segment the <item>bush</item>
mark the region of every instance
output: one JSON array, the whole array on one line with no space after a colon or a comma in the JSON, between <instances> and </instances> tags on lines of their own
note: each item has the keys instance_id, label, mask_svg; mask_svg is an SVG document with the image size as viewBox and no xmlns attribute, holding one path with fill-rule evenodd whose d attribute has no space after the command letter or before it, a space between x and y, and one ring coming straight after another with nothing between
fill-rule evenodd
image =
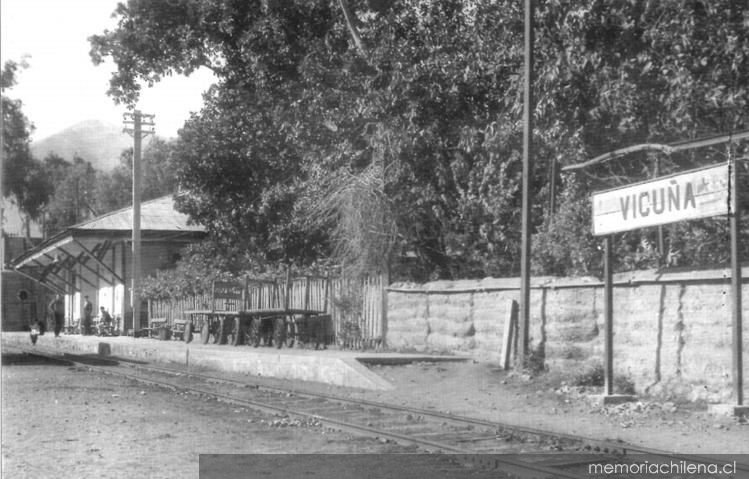
<instances>
[{"instance_id":1,"label":"bush","mask_svg":"<svg viewBox=\"0 0 749 479\"><path fill-rule=\"evenodd\" d=\"M597 363L585 371L577 375L573 380L573 385L577 386L592 387L603 387L605 384L605 373L603 364ZM636 393L634 382L626 376L619 375L615 375L614 380L614 392L618 394L633 395Z\"/></svg>"},{"instance_id":2,"label":"bush","mask_svg":"<svg viewBox=\"0 0 749 479\"><path fill-rule=\"evenodd\" d=\"M604 367L601 363L597 363L585 371L575 376L573 380L573 386L597 387L604 386Z\"/></svg>"}]
</instances>

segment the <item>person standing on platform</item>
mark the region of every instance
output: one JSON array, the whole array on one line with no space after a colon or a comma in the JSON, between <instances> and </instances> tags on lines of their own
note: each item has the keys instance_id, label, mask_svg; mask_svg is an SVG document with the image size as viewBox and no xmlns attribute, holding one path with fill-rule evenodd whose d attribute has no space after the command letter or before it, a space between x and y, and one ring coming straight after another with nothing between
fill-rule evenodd
<instances>
[{"instance_id":1,"label":"person standing on platform","mask_svg":"<svg viewBox=\"0 0 749 479\"><path fill-rule=\"evenodd\" d=\"M93 332L91 331L92 323L93 306L90 301L88 296L84 296L83 317L81 332L82 335L89 335Z\"/></svg>"},{"instance_id":2,"label":"person standing on platform","mask_svg":"<svg viewBox=\"0 0 749 479\"><path fill-rule=\"evenodd\" d=\"M62 330L64 319L64 302L62 299L61 295L57 294L54 299L50 302L49 307L49 311L51 316L53 320L53 324L54 332L55 337L59 337L60 331Z\"/></svg>"}]
</instances>

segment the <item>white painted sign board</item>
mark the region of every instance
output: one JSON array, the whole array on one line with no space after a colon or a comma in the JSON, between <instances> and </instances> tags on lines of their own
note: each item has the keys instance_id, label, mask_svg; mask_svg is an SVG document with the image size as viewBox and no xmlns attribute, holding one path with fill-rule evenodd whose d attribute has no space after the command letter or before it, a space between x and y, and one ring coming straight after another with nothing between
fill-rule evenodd
<instances>
[{"instance_id":1,"label":"white painted sign board","mask_svg":"<svg viewBox=\"0 0 749 479\"><path fill-rule=\"evenodd\" d=\"M593 212L593 235L598 236L687 220L729 214L729 170L727 164L721 164L624 187L592 194Z\"/></svg>"}]
</instances>

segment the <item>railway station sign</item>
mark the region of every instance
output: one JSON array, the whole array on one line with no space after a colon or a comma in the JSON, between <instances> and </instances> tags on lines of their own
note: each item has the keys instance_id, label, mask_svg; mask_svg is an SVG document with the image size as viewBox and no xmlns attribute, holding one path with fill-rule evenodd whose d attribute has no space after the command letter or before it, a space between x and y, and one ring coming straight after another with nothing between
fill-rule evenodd
<instances>
[{"instance_id":1,"label":"railway station sign","mask_svg":"<svg viewBox=\"0 0 749 479\"><path fill-rule=\"evenodd\" d=\"M666 224L680 221L729 214L729 172L728 163L715 166L701 168L678 174L602 192L597 192L592 195L593 211L593 235L599 236L641 228Z\"/></svg>"}]
</instances>

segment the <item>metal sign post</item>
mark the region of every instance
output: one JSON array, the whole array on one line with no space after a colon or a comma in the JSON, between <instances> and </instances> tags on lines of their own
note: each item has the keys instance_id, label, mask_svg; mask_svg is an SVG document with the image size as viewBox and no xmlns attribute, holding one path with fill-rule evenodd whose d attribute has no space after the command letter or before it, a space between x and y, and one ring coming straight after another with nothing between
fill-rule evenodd
<instances>
[{"instance_id":1,"label":"metal sign post","mask_svg":"<svg viewBox=\"0 0 749 479\"><path fill-rule=\"evenodd\" d=\"M604 346L604 394L609 397L614 394L613 351L613 269L612 265L613 249L612 235L607 235L604 239Z\"/></svg>"},{"instance_id":2,"label":"metal sign post","mask_svg":"<svg viewBox=\"0 0 749 479\"><path fill-rule=\"evenodd\" d=\"M731 241L732 322L733 334L732 366L733 370L733 391L738 407L743 405L741 266L739 243L739 223L740 209L737 168L729 152L728 163L701 168L616 189L594 193L592 197L593 211L593 233L597 236L604 236L604 253L605 359L605 396L613 395L613 308L612 237L613 233L666 224L684 220L727 215L730 221Z\"/></svg>"},{"instance_id":3,"label":"metal sign post","mask_svg":"<svg viewBox=\"0 0 749 479\"><path fill-rule=\"evenodd\" d=\"M640 144L609 152L584 162L564 167L561 171L572 171L641 151L659 151L667 154L724 143L728 143L728 164L691 171L685 174L699 173L696 177L686 178L682 175L667 177L668 183L653 188L654 182L647 182L633 186L634 190L625 191L621 188L593 195L593 229L596 236L608 235L617 231L624 231L649 226L657 226L678 221L726 214L729 218L731 237L732 332L733 339L732 358L733 392L737 403L733 415L749 414L749 407L743 406L743 347L741 282L742 276L739 244L740 209L738 181L738 173L733 156L731 142L749 138L749 129L730 134L666 144ZM705 170L712 170L713 175L704 176ZM610 269L610 258L606 263ZM709 196L700 198L701 193ZM635 189L644 185L644 189Z\"/></svg>"},{"instance_id":4,"label":"metal sign post","mask_svg":"<svg viewBox=\"0 0 749 479\"><path fill-rule=\"evenodd\" d=\"M731 199L729 203L729 212L731 252L731 261L732 307L732 334L733 338L732 365L734 395L738 407L743 405L743 375L742 300L742 277L739 239L740 231L740 208L738 178L738 169L729 144L729 157L728 166L730 170L730 185L729 190Z\"/></svg>"}]
</instances>

